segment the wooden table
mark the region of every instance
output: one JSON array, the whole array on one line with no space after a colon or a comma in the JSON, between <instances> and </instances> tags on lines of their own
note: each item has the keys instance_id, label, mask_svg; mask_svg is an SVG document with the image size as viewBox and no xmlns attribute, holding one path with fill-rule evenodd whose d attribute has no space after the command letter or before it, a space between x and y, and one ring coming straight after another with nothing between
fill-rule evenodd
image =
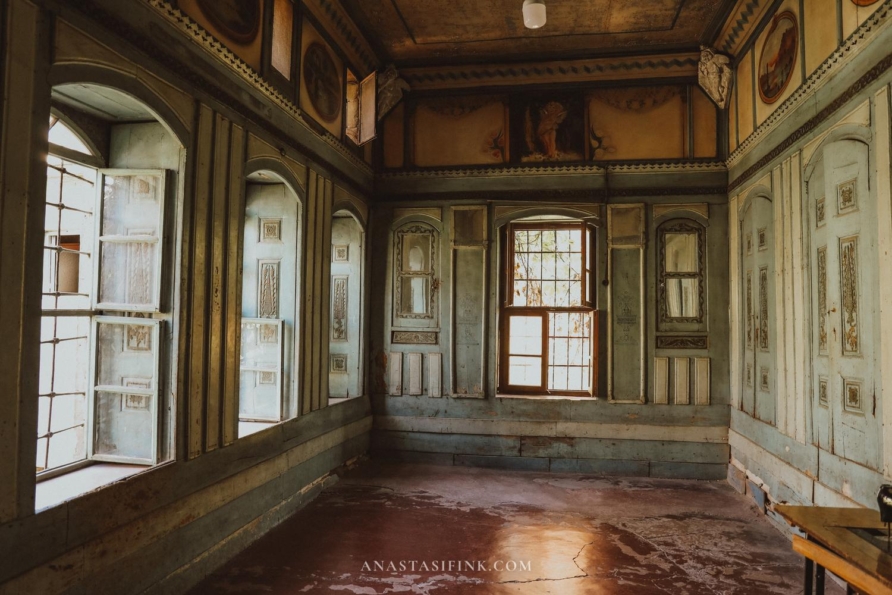
<instances>
[{"instance_id":1,"label":"wooden table","mask_svg":"<svg viewBox=\"0 0 892 595\"><path fill-rule=\"evenodd\" d=\"M805 557L805 595L812 595L813 580L818 595L823 595L825 569L829 570L847 582L851 593L853 587L864 593L875 595L892 595L892 554L855 532L860 529L886 531L886 527L879 521L879 512L868 509L778 505L774 509L791 524L807 534L807 540L797 536L793 536L793 549Z\"/></svg>"}]
</instances>

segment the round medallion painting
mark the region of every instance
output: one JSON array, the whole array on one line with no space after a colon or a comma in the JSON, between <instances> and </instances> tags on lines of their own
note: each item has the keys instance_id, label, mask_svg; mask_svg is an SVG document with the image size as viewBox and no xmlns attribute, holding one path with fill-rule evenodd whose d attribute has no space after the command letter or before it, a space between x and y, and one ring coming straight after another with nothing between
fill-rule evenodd
<instances>
[{"instance_id":1,"label":"round medallion painting","mask_svg":"<svg viewBox=\"0 0 892 595\"><path fill-rule=\"evenodd\" d=\"M763 47L758 67L758 87L761 98L764 102L769 104L773 103L782 95L795 71L798 52L799 38L798 26L795 15L790 12L784 12L775 16Z\"/></svg>"},{"instance_id":2,"label":"round medallion painting","mask_svg":"<svg viewBox=\"0 0 892 595\"><path fill-rule=\"evenodd\" d=\"M342 100L341 93L341 83L338 71L328 51L321 43L313 42L308 47L305 54L303 64L303 77L309 99L313 107L323 120L330 123L335 121L340 112Z\"/></svg>"},{"instance_id":3,"label":"round medallion painting","mask_svg":"<svg viewBox=\"0 0 892 595\"><path fill-rule=\"evenodd\" d=\"M878 2L880 0L852 0L853 3L858 6L863 7L870 6Z\"/></svg>"},{"instance_id":4,"label":"round medallion painting","mask_svg":"<svg viewBox=\"0 0 892 595\"><path fill-rule=\"evenodd\" d=\"M202 12L217 29L233 41L242 44L247 44L253 41L259 33L261 9L260 0L198 0L198 4Z\"/></svg>"}]
</instances>

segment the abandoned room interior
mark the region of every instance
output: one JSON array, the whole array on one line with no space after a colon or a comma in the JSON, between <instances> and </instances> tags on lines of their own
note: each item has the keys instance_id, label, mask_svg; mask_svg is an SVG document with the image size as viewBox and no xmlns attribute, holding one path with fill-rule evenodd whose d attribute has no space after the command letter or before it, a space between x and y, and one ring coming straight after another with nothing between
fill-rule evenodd
<instances>
[{"instance_id":1,"label":"abandoned room interior","mask_svg":"<svg viewBox=\"0 0 892 595\"><path fill-rule=\"evenodd\" d=\"M892 0L0 0L0 594L270 593L701 594L892 593L892 557L881 516L891 519L892 449Z\"/></svg>"}]
</instances>

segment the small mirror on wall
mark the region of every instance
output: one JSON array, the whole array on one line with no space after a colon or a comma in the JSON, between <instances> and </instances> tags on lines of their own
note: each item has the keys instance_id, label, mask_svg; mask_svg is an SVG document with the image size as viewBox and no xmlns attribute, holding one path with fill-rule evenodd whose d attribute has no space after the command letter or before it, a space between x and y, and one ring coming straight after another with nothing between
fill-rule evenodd
<instances>
[{"instance_id":1,"label":"small mirror on wall","mask_svg":"<svg viewBox=\"0 0 892 595\"><path fill-rule=\"evenodd\" d=\"M674 278L666 280L666 291L665 293L666 307L668 318L694 318L699 317L699 280L690 278Z\"/></svg>"},{"instance_id":2,"label":"small mirror on wall","mask_svg":"<svg viewBox=\"0 0 892 595\"><path fill-rule=\"evenodd\" d=\"M704 256L703 252L704 230L703 226L693 220L676 220L665 223L658 228L659 270L659 300L660 322L671 324L679 323L698 324L702 322L704 313Z\"/></svg>"},{"instance_id":3,"label":"small mirror on wall","mask_svg":"<svg viewBox=\"0 0 892 595\"><path fill-rule=\"evenodd\" d=\"M664 237L665 239L665 270L668 273L698 273L698 237L696 233L666 233Z\"/></svg>"}]
</instances>

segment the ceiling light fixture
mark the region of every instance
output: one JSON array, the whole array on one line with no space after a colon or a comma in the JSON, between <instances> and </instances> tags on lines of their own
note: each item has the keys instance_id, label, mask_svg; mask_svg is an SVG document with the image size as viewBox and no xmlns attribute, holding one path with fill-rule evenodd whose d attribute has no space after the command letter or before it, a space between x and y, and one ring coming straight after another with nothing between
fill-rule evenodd
<instances>
[{"instance_id":1,"label":"ceiling light fixture","mask_svg":"<svg viewBox=\"0 0 892 595\"><path fill-rule=\"evenodd\" d=\"M524 24L528 29L537 29L545 25L546 21L546 7L543 0L524 0L522 12L523 12Z\"/></svg>"}]
</instances>

